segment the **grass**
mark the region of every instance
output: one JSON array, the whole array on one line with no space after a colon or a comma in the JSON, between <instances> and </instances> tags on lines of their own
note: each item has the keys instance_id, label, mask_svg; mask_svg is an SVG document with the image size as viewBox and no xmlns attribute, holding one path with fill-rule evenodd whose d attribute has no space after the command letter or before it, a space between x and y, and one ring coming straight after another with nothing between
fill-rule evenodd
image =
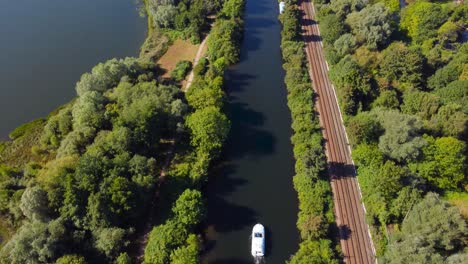
<instances>
[{"instance_id":1,"label":"grass","mask_svg":"<svg viewBox=\"0 0 468 264\"><path fill-rule=\"evenodd\" d=\"M468 193L466 192L447 192L444 196L448 201L451 204L459 208L461 214L464 218L468 220Z\"/></svg>"},{"instance_id":2,"label":"grass","mask_svg":"<svg viewBox=\"0 0 468 264\"><path fill-rule=\"evenodd\" d=\"M43 130L46 119L39 119L26 124L22 125L16 129L11 133L15 136L13 141L1 142L0 147L0 163L4 164L11 167L21 168L26 164L31 161L38 161L38 157L31 152L31 148L38 143Z\"/></svg>"},{"instance_id":3,"label":"grass","mask_svg":"<svg viewBox=\"0 0 468 264\"><path fill-rule=\"evenodd\" d=\"M184 60L188 61L193 62L194 59L198 50L199 45L194 45L188 40L184 40L178 39L170 46L165 54L159 59L158 63L165 72L163 76L165 78L169 77L171 72L175 69L177 62Z\"/></svg>"},{"instance_id":4,"label":"grass","mask_svg":"<svg viewBox=\"0 0 468 264\"><path fill-rule=\"evenodd\" d=\"M27 133L32 130L34 130L35 127L42 126L45 124L46 120L45 118L40 118L24 124L23 124L14 129L9 135L9 138L13 140L17 139L21 137Z\"/></svg>"}]
</instances>

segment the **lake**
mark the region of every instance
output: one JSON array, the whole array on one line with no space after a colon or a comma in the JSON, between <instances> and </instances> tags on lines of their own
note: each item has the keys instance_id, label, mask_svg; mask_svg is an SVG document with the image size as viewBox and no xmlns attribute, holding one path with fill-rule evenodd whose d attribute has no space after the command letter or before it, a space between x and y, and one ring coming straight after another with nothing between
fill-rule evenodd
<instances>
[{"instance_id":1,"label":"lake","mask_svg":"<svg viewBox=\"0 0 468 264\"><path fill-rule=\"evenodd\" d=\"M46 115L54 109L75 97L75 84L83 73L90 70L95 64L114 57L138 56L139 49L145 38L147 26L146 19L139 17L136 0L20 0L10 1L2 0L0 11L0 98L0 139L6 139L9 132L21 124Z\"/></svg>"}]
</instances>

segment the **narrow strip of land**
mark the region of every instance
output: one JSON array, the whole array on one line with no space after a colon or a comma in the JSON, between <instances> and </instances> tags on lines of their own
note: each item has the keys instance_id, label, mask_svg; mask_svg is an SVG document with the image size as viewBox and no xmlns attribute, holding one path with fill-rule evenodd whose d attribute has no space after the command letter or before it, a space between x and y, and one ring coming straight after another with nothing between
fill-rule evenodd
<instances>
[{"instance_id":1,"label":"narrow strip of land","mask_svg":"<svg viewBox=\"0 0 468 264\"><path fill-rule=\"evenodd\" d=\"M355 170L347 137L333 86L328 76L328 67L324 55L318 25L315 19L315 10L310 0L302 0L300 7L303 12L302 23L305 46L310 67L310 74L314 89L317 95L316 107L326 143L325 146L333 196L336 221L339 231L341 245L345 263L375 263L375 253L370 236L368 225L365 221L365 209L361 202L360 190L357 182Z\"/></svg>"}]
</instances>

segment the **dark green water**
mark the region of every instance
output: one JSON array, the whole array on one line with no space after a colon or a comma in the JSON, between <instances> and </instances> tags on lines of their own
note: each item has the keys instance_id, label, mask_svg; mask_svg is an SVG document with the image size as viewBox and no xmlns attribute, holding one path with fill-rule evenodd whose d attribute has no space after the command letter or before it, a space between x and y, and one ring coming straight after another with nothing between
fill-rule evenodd
<instances>
[{"instance_id":1,"label":"dark green water","mask_svg":"<svg viewBox=\"0 0 468 264\"><path fill-rule=\"evenodd\" d=\"M16 0L12 1L2 0L0 10L0 139L5 139L7 134L18 125L36 118L46 116L50 111L67 102L75 96L74 86L84 72L88 71L97 63L114 57L137 56L139 48L144 40L146 32L146 20L138 16L136 0Z\"/></svg>"},{"instance_id":2,"label":"dark green water","mask_svg":"<svg viewBox=\"0 0 468 264\"><path fill-rule=\"evenodd\" d=\"M293 188L294 162L290 138L292 133L290 113L287 107L286 94L280 49L280 25L277 19L278 13L278 4L276 0L247 0L244 39L242 46L241 62L229 70L227 89L229 99L228 108L232 125L231 135L223 155L223 165L216 169L208 185L208 222L207 235L209 239L204 263L215 264L233 264L254 263L250 253L250 242L249 238L253 225L259 221L267 228L267 252L266 263L283 263L297 250L299 236L295 225L298 211L296 193Z\"/></svg>"}]
</instances>

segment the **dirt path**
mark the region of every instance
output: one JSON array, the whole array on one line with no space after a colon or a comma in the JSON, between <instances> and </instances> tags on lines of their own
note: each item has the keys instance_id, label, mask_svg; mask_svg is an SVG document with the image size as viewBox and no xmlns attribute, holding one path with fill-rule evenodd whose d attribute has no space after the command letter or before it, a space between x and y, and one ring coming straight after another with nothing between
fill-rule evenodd
<instances>
[{"instance_id":1,"label":"dirt path","mask_svg":"<svg viewBox=\"0 0 468 264\"><path fill-rule=\"evenodd\" d=\"M207 40L209 35L205 37L205 38L202 42L199 47L196 55L194 61L193 66L192 68L195 68L201 58L201 57L204 53ZM185 86L183 89L184 93L185 92L188 90L192 83L194 78L194 73L193 69L192 70L189 75Z\"/></svg>"}]
</instances>

